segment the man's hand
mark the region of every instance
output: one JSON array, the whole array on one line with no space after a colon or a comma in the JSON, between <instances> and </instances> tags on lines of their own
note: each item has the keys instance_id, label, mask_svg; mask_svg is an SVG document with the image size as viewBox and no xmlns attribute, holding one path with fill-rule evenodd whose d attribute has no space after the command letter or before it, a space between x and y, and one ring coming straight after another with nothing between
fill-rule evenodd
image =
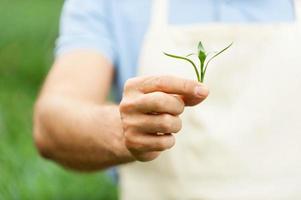
<instances>
[{"instance_id":1,"label":"man's hand","mask_svg":"<svg viewBox=\"0 0 301 200\"><path fill-rule=\"evenodd\" d=\"M180 117L179 116L184 110L184 106L193 106L198 104L201 102L208 96L209 92L205 86L195 81L168 76L161 76L157 77L139 77L128 80L125 86L123 98L120 104L120 110L125 139L125 145L135 158L140 161L149 161L154 159L159 156L160 152L169 149L175 145L175 138L172 134L180 131L182 126Z\"/></svg>"},{"instance_id":2,"label":"man's hand","mask_svg":"<svg viewBox=\"0 0 301 200\"><path fill-rule=\"evenodd\" d=\"M172 77L142 77L129 80L125 86L124 97L120 106L108 104L106 100L114 73L112 64L97 52L77 50L63 55L57 59L46 80L35 106L34 117L34 138L38 149L42 156L55 161L68 168L83 171L95 171L137 160L147 161L156 158L160 152L173 146L175 141L171 134L181 130L181 121L179 116L183 111L185 105L191 106L200 103L208 94L208 90L196 82ZM165 133L159 137L156 133Z\"/></svg>"}]
</instances>

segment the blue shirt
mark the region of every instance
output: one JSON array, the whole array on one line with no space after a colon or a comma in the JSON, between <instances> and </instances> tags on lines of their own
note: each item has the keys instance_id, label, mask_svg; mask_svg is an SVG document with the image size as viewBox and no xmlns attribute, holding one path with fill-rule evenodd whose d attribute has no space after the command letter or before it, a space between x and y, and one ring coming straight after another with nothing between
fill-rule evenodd
<instances>
[{"instance_id":1,"label":"blue shirt","mask_svg":"<svg viewBox=\"0 0 301 200\"><path fill-rule=\"evenodd\" d=\"M137 67L137 62L143 39L149 23L151 11L151 0L66 0L61 18L60 35L57 41L57 55L75 49L92 49L101 53L114 63L116 71L116 77L115 82L120 95L125 81L129 78L135 76ZM185 24L210 22L245 23L257 23L288 22L294 20L294 15L293 0L170 0L169 22L172 24Z\"/></svg>"}]
</instances>

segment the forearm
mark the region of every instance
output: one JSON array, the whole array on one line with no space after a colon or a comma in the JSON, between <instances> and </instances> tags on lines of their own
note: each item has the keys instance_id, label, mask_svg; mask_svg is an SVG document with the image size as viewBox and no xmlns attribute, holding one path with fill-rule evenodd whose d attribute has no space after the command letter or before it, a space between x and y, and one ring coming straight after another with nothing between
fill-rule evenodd
<instances>
[{"instance_id":1,"label":"forearm","mask_svg":"<svg viewBox=\"0 0 301 200\"><path fill-rule=\"evenodd\" d=\"M78 170L87 171L92 171L106 168L112 166L132 161L133 158L125 146L123 133L118 106L114 105L101 105L60 97L44 97L38 101L35 111L35 140L42 155L59 163L66 167Z\"/></svg>"}]
</instances>

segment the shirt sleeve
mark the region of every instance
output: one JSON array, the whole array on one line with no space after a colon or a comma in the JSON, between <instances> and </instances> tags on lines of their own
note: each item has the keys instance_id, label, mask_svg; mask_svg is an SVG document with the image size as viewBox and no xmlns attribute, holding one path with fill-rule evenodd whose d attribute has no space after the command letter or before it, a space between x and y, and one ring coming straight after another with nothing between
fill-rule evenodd
<instances>
[{"instance_id":1,"label":"shirt sleeve","mask_svg":"<svg viewBox=\"0 0 301 200\"><path fill-rule=\"evenodd\" d=\"M107 1L103 0L66 0L62 11L60 25L60 31L59 36L56 42L56 47L55 52L56 56L60 55L75 49L91 49L97 51L102 54L113 63L115 60L115 54L113 37L111 24L110 23L109 6Z\"/></svg>"}]
</instances>

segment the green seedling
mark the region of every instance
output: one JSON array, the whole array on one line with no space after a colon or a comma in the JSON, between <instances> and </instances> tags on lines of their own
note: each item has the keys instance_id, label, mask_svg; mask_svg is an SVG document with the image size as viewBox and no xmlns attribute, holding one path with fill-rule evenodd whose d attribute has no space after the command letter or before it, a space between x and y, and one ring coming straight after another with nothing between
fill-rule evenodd
<instances>
[{"instance_id":1,"label":"green seedling","mask_svg":"<svg viewBox=\"0 0 301 200\"><path fill-rule=\"evenodd\" d=\"M199 42L198 46L198 50L197 54L193 53L189 54L185 56L180 56L174 55L167 53L164 52L165 55L174 58L184 60L190 63L193 67L195 71L196 77L197 75L197 80L202 83L204 82L205 76L209 63L215 58L224 52L231 47L233 43L232 43L225 48L220 51L216 52L206 52L202 43L203 42ZM197 55L198 58L200 62L199 70L197 66L189 57L193 55Z\"/></svg>"}]
</instances>

